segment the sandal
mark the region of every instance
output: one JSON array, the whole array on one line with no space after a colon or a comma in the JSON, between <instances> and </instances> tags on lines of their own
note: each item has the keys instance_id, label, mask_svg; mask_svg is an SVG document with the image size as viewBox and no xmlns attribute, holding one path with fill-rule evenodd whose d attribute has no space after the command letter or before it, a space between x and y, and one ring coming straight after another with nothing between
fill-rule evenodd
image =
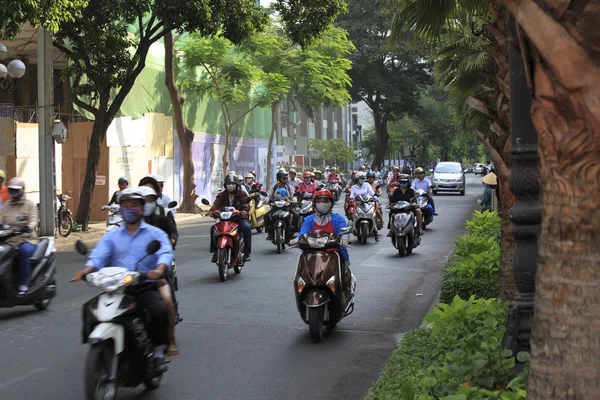
<instances>
[{"instance_id":1,"label":"sandal","mask_svg":"<svg viewBox=\"0 0 600 400\"><path fill-rule=\"evenodd\" d=\"M168 356L166 357L174 358L178 356L179 355L179 351L177 346L175 342L173 342L168 346L166 354Z\"/></svg>"}]
</instances>

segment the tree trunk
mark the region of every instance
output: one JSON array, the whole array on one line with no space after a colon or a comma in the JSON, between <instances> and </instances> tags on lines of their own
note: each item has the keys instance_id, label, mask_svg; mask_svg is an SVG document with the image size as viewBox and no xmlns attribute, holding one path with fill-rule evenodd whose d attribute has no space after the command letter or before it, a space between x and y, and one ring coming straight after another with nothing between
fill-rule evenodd
<instances>
[{"instance_id":1,"label":"tree trunk","mask_svg":"<svg viewBox=\"0 0 600 400\"><path fill-rule=\"evenodd\" d=\"M600 19L600 9L596 1L546 2L544 10L531 0L503 0L530 41L531 50L523 52L534 96L532 119L539 134L541 193L543 204L542 227L539 240L539 254L536 281L535 304L531 344L531 365L528 383L528 399L600 399L600 277L598 266L600 255L600 216L598 212L600 187L600 39L597 33L597 24Z\"/></svg>"},{"instance_id":2,"label":"tree trunk","mask_svg":"<svg viewBox=\"0 0 600 400\"><path fill-rule=\"evenodd\" d=\"M81 191L79 205L76 217L76 222L82 226L82 230L86 232L91 212L91 206L96 178L96 171L99 163L101 146L110 123L105 122L106 120L113 121L104 112L97 115L92 128L92 133L89 144L85 176Z\"/></svg>"},{"instance_id":3,"label":"tree trunk","mask_svg":"<svg viewBox=\"0 0 600 400\"><path fill-rule=\"evenodd\" d=\"M377 111L373 110L374 123L376 132L376 143L375 156L372 164L372 168L376 167L381 168L384 162L388 144L389 138L389 134L387 128L387 116Z\"/></svg>"},{"instance_id":4,"label":"tree trunk","mask_svg":"<svg viewBox=\"0 0 600 400\"><path fill-rule=\"evenodd\" d=\"M265 190L271 187L271 181L272 157L273 159L272 151L272 147L278 123L277 118L277 111L281 105L277 102L272 105L272 125L271 134L269 140L267 158L267 168L266 183Z\"/></svg>"},{"instance_id":5,"label":"tree trunk","mask_svg":"<svg viewBox=\"0 0 600 400\"><path fill-rule=\"evenodd\" d=\"M230 143L230 133L231 129L229 125L226 122L226 136L225 140L224 153L222 157L223 171L223 179L228 172L229 166L229 157L230 149L229 151Z\"/></svg>"},{"instance_id":6,"label":"tree trunk","mask_svg":"<svg viewBox=\"0 0 600 400\"><path fill-rule=\"evenodd\" d=\"M181 194L182 197L179 212L188 213L199 213L200 210L196 203L197 196L195 192L195 171L192 154L192 145L194 137L194 132L187 127L184 121L182 106L183 103L182 98L175 83L174 68L174 43L172 31L168 31L165 35L164 39L165 47L165 83L169 92L177 134L179 139L182 158L183 170L183 190Z\"/></svg>"}]
</instances>

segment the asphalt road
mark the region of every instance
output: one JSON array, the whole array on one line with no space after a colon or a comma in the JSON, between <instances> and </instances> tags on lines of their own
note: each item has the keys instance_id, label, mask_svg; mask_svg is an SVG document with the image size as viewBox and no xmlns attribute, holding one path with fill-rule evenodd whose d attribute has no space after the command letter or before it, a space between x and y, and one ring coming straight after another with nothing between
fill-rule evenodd
<instances>
[{"instance_id":1,"label":"asphalt road","mask_svg":"<svg viewBox=\"0 0 600 400\"><path fill-rule=\"evenodd\" d=\"M266 241L264 234L254 234L252 260L239 276L230 275L228 282L220 283L216 265L209 262L208 243L209 224L196 222L180 225L181 238L177 250L180 310L184 321L176 328L181 355L172 362L160 388L151 393L141 387L120 389L118 399L170 399L185 400L208 399L362 399L378 376L402 334L419 326L437 295L440 273L452 248L454 236L464 233L464 222L471 214L482 191L478 178L468 175L467 195L437 195L435 199L439 215L427 231L420 246L408 257L400 259L383 230L379 245L371 238L364 247L353 239L350 254L353 272L357 279L356 309L318 344L313 344L296 309L292 284L299 250L291 249L278 256L274 245ZM81 306L99 291L84 284L68 283L74 272L83 266L85 260L73 251L61 251L58 255L58 294L48 310L40 312L31 307L0 309L0 399L54 400L83 398L83 370L87 349L81 342Z\"/></svg>"}]
</instances>

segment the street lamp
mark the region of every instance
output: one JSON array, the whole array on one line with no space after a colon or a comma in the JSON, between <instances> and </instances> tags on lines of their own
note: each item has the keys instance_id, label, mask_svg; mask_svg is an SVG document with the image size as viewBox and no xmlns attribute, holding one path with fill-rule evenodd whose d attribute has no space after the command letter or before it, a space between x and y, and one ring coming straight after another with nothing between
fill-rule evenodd
<instances>
[{"instance_id":1,"label":"street lamp","mask_svg":"<svg viewBox=\"0 0 600 400\"><path fill-rule=\"evenodd\" d=\"M5 92L11 92L15 89L16 85L17 79L23 77L26 71L26 65L20 60L16 59L9 62L7 66L0 64L0 91ZM0 43L0 60L4 60L8 53L8 49L4 44Z\"/></svg>"}]
</instances>

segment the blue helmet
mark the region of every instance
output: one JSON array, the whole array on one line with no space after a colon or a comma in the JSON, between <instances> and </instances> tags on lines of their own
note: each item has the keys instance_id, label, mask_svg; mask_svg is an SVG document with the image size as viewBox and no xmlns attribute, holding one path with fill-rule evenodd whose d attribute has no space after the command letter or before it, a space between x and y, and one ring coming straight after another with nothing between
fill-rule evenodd
<instances>
[{"instance_id":1,"label":"blue helmet","mask_svg":"<svg viewBox=\"0 0 600 400\"><path fill-rule=\"evenodd\" d=\"M281 188L277 190L276 195L282 198L288 197L287 196L287 190L283 188Z\"/></svg>"},{"instance_id":2,"label":"blue helmet","mask_svg":"<svg viewBox=\"0 0 600 400\"><path fill-rule=\"evenodd\" d=\"M366 177L368 178L372 177L375 178L376 176L374 172L373 171L369 171L368 173L367 171Z\"/></svg>"}]
</instances>

